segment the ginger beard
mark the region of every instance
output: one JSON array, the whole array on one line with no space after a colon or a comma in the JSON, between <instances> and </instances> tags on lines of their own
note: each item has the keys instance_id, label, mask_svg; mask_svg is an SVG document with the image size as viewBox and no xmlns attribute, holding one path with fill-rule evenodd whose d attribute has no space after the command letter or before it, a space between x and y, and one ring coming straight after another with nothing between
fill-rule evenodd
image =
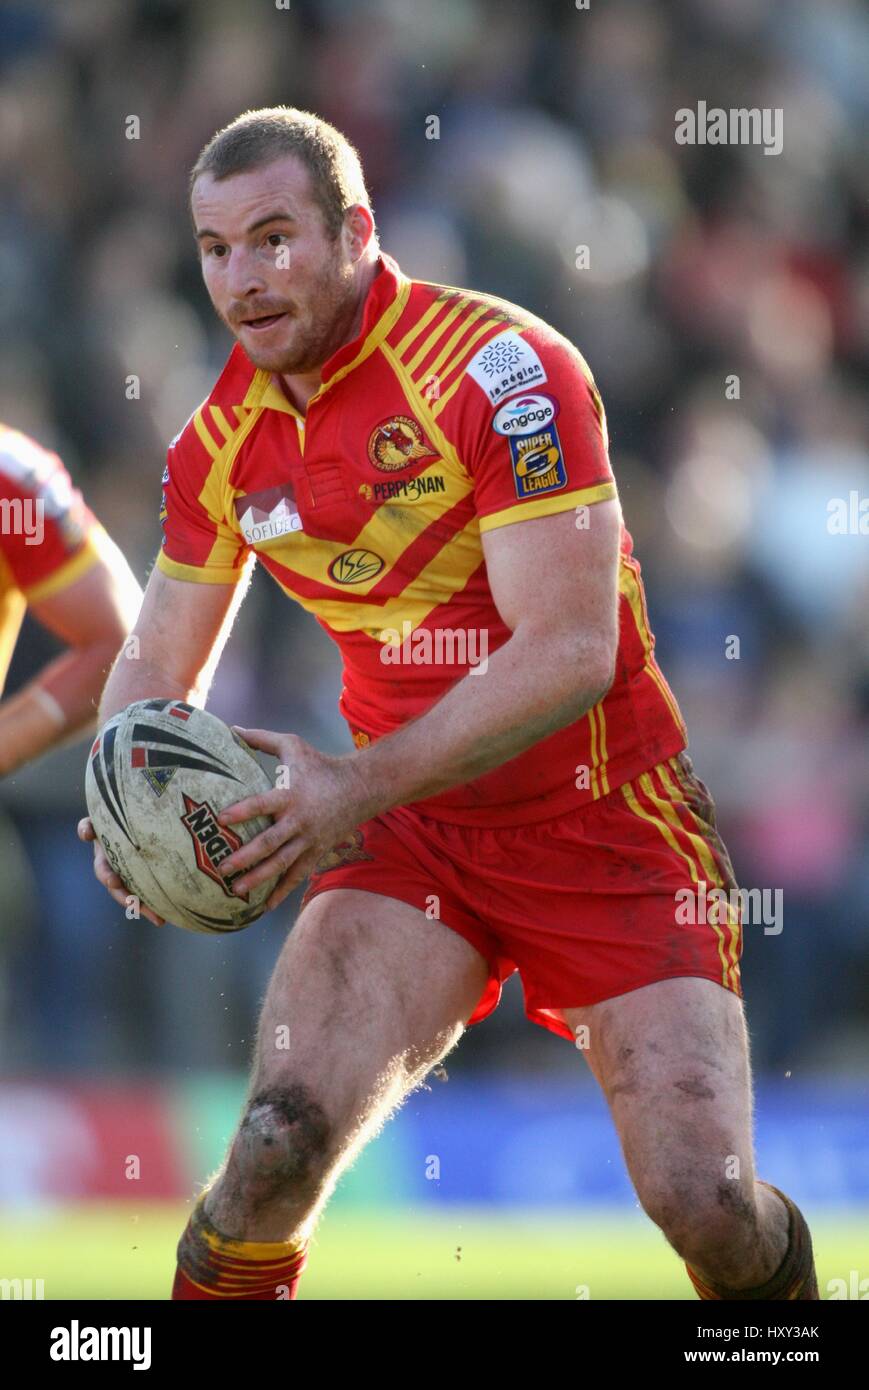
<instances>
[{"instance_id":1,"label":"ginger beard","mask_svg":"<svg viewBox=\"0 0 869 1390\"><path fill-rule=\"evenodd\" d=\"M357 307L353 264L344 263L341 253L341 241L339 237L333 244L327 243L329 251L319 271L307 286L294 282L292 300L266 294L254 303L240 301L224 314L215 306L216 312L240 343L252 363L260 369L283 375L299 375L315 371L346 341L356 315ZM248 328L242 320L253 315L285 314L273 327L262 330Z\"/></svg>"}]
</instances>

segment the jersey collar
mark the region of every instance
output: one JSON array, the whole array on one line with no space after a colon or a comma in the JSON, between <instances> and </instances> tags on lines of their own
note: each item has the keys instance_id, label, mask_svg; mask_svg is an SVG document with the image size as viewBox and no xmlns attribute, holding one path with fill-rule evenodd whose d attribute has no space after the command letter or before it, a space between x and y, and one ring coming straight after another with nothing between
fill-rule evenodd
<instances>
[{"instance_id":1,"label":"jersey collar","mask_svg":"<svg viewBox=\"0 0 869 1390\"><path fill-rule=\"evenodd\" d=\"M317 399L356 367L376 349L393 327L406 305L411 286L410 280L404 276L395 260L386 253L380 253L377 262L378 270L366 296L360 333L353 341L344 345L327 360L322 369L320 386L307 405ZM301 414L289 400L274 376L262 369L256 369L242 404L248 408L271 408L303 418Z\"/></svg>"}]
</instances>

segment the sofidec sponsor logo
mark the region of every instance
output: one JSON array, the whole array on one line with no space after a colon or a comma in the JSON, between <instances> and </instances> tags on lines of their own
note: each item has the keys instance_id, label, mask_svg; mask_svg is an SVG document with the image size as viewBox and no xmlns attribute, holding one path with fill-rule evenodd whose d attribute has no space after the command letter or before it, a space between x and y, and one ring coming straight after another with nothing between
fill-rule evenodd
<instances>
[{"instance_id":1,"label":"sofidec sponsor logo","mask_svg":"<svg viewBox=\"0 0 869 1390\"><path fill-rule=\"evenodd\" d=\"M557 429L554 423L547 428L534 434L508 438L512 459L516 494L519 499L530 499L562 489L568 482Z\"/></svg>"},{"instance_id":2,"label":"sofidec sponsor logo","mask_svg":"<svg viewBox=\"0 0 869 1390\"><path fill-rule=\"evenodd\" d=\"M497 433L507 436L531 434L541 430L553 422L559 412L559 403L547 394L530 394L511 399L498 410L492 422L492 427Z\"/></svg>"},{"instance_id":3,"label":"sofidec sponsor logo","mask_svg":"<svg viewBox=\"0 0 869 1390\"><path fill-rule=\"evenodd\" d=\"M253 494L243 494L235 498L234 507L241 531L249 545L266 542L304 529L298 511L292 486L288 483L284 483Z\"/></svg>"}]
</instances>

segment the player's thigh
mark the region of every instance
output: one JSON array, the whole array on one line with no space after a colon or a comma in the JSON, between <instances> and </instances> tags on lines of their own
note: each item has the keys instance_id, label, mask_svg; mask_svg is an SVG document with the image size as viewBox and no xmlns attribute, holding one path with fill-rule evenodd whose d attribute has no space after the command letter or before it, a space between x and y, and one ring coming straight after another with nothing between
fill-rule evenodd
<instances>
[{"instance_id":1,"label":"player's thigh","mask_svg":"<svg viewBox=\"0 0 869 1390\"><path fill-rule=\"evenodd\" d=\"M342 1128L383 1093L383 1101L437 1061L456 1041L485 988L489 969L482 955L461 936L407 903L357 889L333 889L318 895L304 908L277 961L261 1012L253 1081L253 1094L293 1078L314 1094L332 1122Z\"/></svg>"},{"instance_id":2,"label":"player's thigh","mask_svg":"<svg viewBox=\"0 0 869 1390\"><path fill-rule=\"evenodd\" d=\"M670 1206L675 1186L698 1197L711 1186L722 1192L722 1180L732 1192L734 1176L738 1187L749 1187L754 1177L751 1131L751 1078L749 1048L742 1001L732 992L707 979L688 977L657 982L587 1007L563 1011L572 1030L586 1024L587 1059L608 1101L632 1179L642 1197Z\"/></svg>"}]
</instances>

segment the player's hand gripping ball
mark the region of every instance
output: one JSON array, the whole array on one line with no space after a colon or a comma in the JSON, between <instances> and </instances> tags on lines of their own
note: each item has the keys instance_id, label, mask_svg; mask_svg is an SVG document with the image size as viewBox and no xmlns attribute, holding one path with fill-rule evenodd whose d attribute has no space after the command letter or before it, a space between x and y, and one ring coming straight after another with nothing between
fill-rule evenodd
<instances>
[{"instance_id":1,"label":"player's hand gripping ball","mask_svg":"<svg viewBox=\"0 0 869 1390\"><path fill-rule=\"evenodd\" d=\"M136 702L108 721L93 743L87 763L85 789L89 816L111 866L133 895L169 922L196 932L221 933L238 931L261 916L279 874L238 896L231 889L240 872L224 880L219 871L220 862L272 824L272 817L260 816L230 827L218 824L217 817L224 808L245 798L275 789L248 745L216 716L181 701L156 699Z\"/></svg>"}]
</instances>

